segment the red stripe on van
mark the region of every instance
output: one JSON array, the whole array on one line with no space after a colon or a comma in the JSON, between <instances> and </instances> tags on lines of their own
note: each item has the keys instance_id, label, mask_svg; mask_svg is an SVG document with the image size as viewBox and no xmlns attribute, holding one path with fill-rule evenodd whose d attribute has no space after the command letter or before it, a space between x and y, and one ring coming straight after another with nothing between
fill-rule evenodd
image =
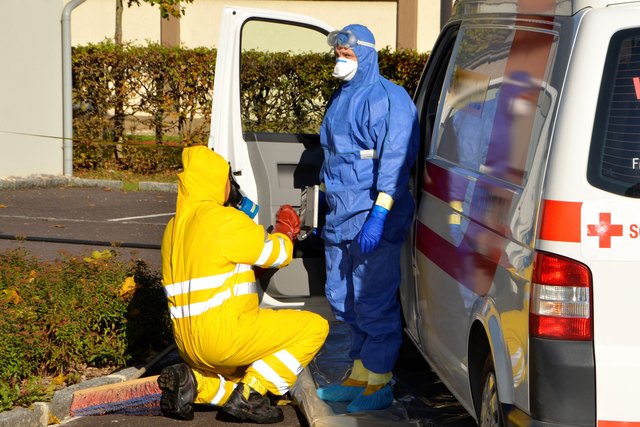
<instances>
[{"instance_id":1,"label":"red stripe on van","mask_svg":"<svg viewBox=\"0 0 640 427\"><path fill-rule=\"evenodd\" d=\"M449 188L448 181L449 183L451 173L447 170L435 164L428 161L425 166L423 176L422 189L447 203L450 202Z\"/></svg>"},{"instance_id":2,"label":"red stripe on van","mask_svg":"<svg viewBox=\"0 0 640 427\"><path fill-rule=\"evenodd\" d=\"M581 202L570 202L554 200L543 200L542 215L541 214L542 221L540 229L539 238L545 240L578 243L581 241Z\"/></svg>"},{"instance_id":3,"label":"red stripe on van","mask_svg":"<svg viewBox=\"0 0 640 427\"><path fill-rule=\"evenodd\" d=\"M431 252L429 248L437 244L443 245L449 242L447 242L435 233L430 230L427 226L422 223L418 221L417 223L416 238L416 246L418 251L424 255L428 257ZM444 255L445 258L448 255Z\"/></svg>"},{"instance_id":4,"label":"red stripe on van","mask_svg":"<svg viewBox=\"0 0 640 427\"><path fill-rule=\"evenodd\" d=\"M609 421L599 420L597 424L598 427L640 427L640 422L636 422L614 421Z\"/></svg>"},{"instance_id":5,"label":"red stripe on van","mask_svg":"<svg viewBox=\"0 0 640 427\"><path fill-rule=\"evenodd\" d=\"M431 261L461 284L478 295L484 296L490 289L500 258L501 251L494 251L489 255L480 254L472 249L466 235L459 247L455 246L425 225L418 221L416 241L417 250L423 254Z\"/></svg>"}]
</instances>

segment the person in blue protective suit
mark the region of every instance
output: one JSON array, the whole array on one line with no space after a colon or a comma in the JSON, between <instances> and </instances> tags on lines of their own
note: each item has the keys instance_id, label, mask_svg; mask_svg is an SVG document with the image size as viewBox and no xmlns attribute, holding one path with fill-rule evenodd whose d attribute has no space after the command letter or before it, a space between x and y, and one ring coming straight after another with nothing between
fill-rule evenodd
<instances>
[{"instance_id":1,"label":"person in blue protective suit","mask_svg":"<svg viewBox=\"0 0 640 427\"><path fill-rule=\"evenodd\" d=\"M321 233L324 240L327 271L326 294L336 318L349 324L351 328L350 358L354 361L349 377L341 383L318 389L319 398L329 401L349 401L348 412L386 408L394 401L390 384L402 339L401 313L397 293L400 280L400 254L402 245L413 219L415 205L408 187L410 174L419 146L419 128L415 105L405 89L380 76L374 36L366 26L349 24L343 30L331 32L327 41L333 48L337 59L333 76L344 81L330 98L319 136L325 156L320 179L326 205L326 222Z\"/></svg>"},{"instance_id":2,"label":"person in blue protective suit","mask_svg":"<svg viewBox=\"0 0 640 427\"><path fill-rule=\"evenodd\" d=\"M277 213L273 232L269 233L251 218L256 209L244 209L243 197L226 161L207 147L196 146L183 149L182 158L184 171L178 175L178 191L175 216L169 221L164 233L161 247L163 285L168 303L176 346L184 362L163 368L157 382L162 392L160 405L163 415L180 419L193 419L193 403L220 406L222 411L242 420L265 424L279 422L284 418L281 409L270 404L267 393L277 396L287 393L303 369L313 358L323 344L329 330L327 321L317 314L299 310L276 310L260 308L253 266L264 268L283 268L291 262L294 242L299 229L300 219L290 205L283 205Z\"/></svg>"}]
</instances>

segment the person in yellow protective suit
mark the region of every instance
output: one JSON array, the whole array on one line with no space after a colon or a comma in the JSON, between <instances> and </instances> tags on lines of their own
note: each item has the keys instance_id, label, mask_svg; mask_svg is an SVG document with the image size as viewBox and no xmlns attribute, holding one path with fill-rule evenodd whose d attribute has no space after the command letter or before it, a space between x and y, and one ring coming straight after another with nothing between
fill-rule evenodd
<instances>
[{"instance_id":1,"label":"person in yellow protective suit","mask_svg":"<svg viewBox=\"0 0 640 427\"><path fill-rule=\"evenodd\" d=\"M299 218L290 206L284 205L278 212L273 233L269 233L238 208L226 205L233 190L239 188L230 173L230 166L220 155L203 146L184 148L182 155L184 171L178 175L178 193L175 217L168 222L162 241L163 283L169 306L175 341L183 363L164 368L157 381L162 391L161 408L164 415L180 419L193 419L193 403L221 406L223 411L243 420L259 423L275 423L283 419L281 408L271 405L267 392L277 396L285 394L294 383L304 367L311 361L325 341L329 329L328 322L319 315L307 311L260 309L253 266L282 268L291 262L294 238L299 230Z\"/></svg>"}]
</instances>

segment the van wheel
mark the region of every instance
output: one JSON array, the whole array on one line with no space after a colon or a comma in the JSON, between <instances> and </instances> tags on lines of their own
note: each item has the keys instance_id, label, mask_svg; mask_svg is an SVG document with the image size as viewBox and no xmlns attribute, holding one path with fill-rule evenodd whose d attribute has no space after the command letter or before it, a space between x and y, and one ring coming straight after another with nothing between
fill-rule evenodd
<instances>
[{"instance_id":1,"label":"van wheel","mask_svg":"<svg viewBox=\"0 0 640 427\"><path fill-rule=\"evenodd\" d=\"M499 427L505 425L502 421L502 413L499 399L494 366L490 354L485 361L482 378L483 378L481 394L481 402L478 415L478 425L481 427Z\"/></svg>"}]
</instances>

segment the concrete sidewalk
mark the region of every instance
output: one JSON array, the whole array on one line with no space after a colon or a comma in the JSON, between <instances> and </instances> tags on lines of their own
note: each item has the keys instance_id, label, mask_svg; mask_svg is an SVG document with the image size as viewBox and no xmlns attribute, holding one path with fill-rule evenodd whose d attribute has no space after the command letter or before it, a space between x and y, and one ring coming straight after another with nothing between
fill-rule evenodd
<instances>
[{"instance_id":1,"label":"concrete sidewalk","mask_svg":"<svg viewBox=\"0 0 640 427\"><path fill-rule=\"evenodd\" d=\"M34 188L45 188L59 186L93 187L119 189L123 188L123 182L118 180L98 180L78 178L71 176L35 175L28 177L8 177L0 178L0 191L5 190L10 190ZM138 182L138 191L160 191L177 193L177 183L143 182Z\"/></svg>"}]
</instances>

